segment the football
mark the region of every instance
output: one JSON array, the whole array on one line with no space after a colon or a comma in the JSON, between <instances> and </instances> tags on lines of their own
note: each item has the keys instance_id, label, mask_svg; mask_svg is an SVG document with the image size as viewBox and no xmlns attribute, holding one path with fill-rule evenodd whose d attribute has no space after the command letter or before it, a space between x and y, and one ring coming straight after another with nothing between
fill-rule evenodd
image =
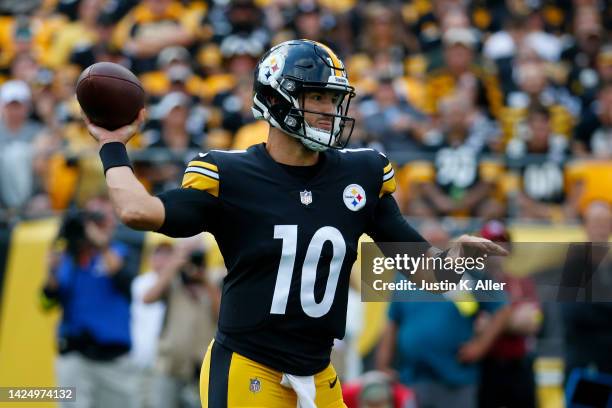
<instances>
[{"instance_id":1,"label":"football","mask_svg":"<svg viewBox=\"0 0 612 408\"><path fill-rule=\"evenodd\" d=\"M88 67L79 76L76 87L76 93L77 99L83 111L92 123L109 130L114 130L131 123L136 119L140 110L144 107L145 97L145 92L138 78L129 70L121 65L109 62L99 62Z\"/></svg>"}]
</instances>

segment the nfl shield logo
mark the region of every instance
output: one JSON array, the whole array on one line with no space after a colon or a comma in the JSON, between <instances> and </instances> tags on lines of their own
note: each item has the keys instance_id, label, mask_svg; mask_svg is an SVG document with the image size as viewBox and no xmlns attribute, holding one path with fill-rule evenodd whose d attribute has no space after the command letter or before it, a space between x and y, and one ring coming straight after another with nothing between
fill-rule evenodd
<instances>
[{"instance_id":1,"label":"nfl shield logo","mask_svg":"<svg viewBox=\"0 0 612 408\"><path fill-rule=\"evenodd\" d=\"M306 190L301 192L300 193L301 204L308 205L312 203L312 192Z\"/></svg>"},{"instance_id":2,"label":"nfl shield logo","mask_svg":"<svg viewBox=\"0 0 612 408\"><path fill-rule=\"evenodd\" d=\"M261 390L261 383L259 379L257 378L251 378L250 380L250 384L249 388L250 392L255 393L260 392Z\"/></svg>"}]
</instances>

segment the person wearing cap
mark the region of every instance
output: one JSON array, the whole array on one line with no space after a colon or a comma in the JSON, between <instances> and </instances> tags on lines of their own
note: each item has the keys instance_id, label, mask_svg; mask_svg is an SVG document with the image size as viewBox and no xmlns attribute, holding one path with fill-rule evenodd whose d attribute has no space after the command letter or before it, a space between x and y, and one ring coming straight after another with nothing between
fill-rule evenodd
<instances>
[{"instance_id":1,"label":"person wearing cap","mask_svg":"<svg viewBox=\"0 0 612 408\"><path fill-rule=\"evenodd\" d=\"M146 163L155 163L151 171L146 171L145 176L151 184L152 191L160 191L177 185L181 172L184 168L184 163L201 149L201 143L196 142L196 136L188 128L188 120L192 111L192 100L190 96L182 92L170 92L163 97L160 102L151 109L151 115L161 126L150 129L146 132L146 137L151 141L148 147L149 154L144 157Z\"/></svg>"},{"instance_id":2,"label":"person wearing cap","mask_svg":"<svg viewBox=\"0 0 612 408\"><path fill-rule=\"evenodd\" d=\"M534 338L540 329L542 321L542 311L540 306L534 281L528 277L516 277L507 273L499 259L493 258L487 262L487 274L497 281L506 283L505 289L510 302L510 314L506 327L493 344L480 364L479 408L511 407L536 408L536 389L533 365L534 359ZM511 250L512 241L510 233L502 221L492 220L485 223L480 231L480 235ZM478 321L478 326L486 324L488 318L484 317Z\"/></svg>"},{"instance_id":3,"label":"person wearing cap","mask_svg":"<svg viewBox=\"0 0 612 408\"><path fill-rule=\"evenodd\" d=\"M222 133L231 140L232 148L245 148L263 141L267 138L268 127L266 123L257 123L253 118L251 108L252 103L253 71L259 58L263 52L263 46L258 39L253 36L235 35L230 35L223 40L220 49L223 59L223 65L225 69L225 74L212 76L206 81L217 91L212 100L213 108L221 114L221 125L219 130L213 137L212 146L216 143ZM236 137L240 133L240 140L236 145Z\"/></svg>"},{"instance_id":4,"label":"person wearing cap","mask_svg":"<svg viewBox=\"0 0 612 408\"><path fill-rule=\"evenodd\" d=\"M210 101L216 105L221 106L219 102L231 93L238 84L243 81L252 81L253 70L257 64L257 61L264 51L262 41L255 35L237 34L233 34L224 38L220 45L216 50L214 46L206 45L201 51L202 53L205 48L210 48L205 52L212 54L217 53L216 69L212 70L205 80L201 96L203 100Z\"/></svg>"},{"instance_id":5,"label":"person wearing cap","mask_svg":"<svg viewBox=\"0 0 612 408\"><path fill-rule=\"evenodd\" d=\"M33 175L32 161L34 156L33 142L42 129L41 125L28 118L31 111L31 92L29 87L25 82L18 80L12 80L4 83L0 89L0 209L5 208L17 210L25 205L35 189L35 181Z\"/></svg>"},{"instance_id":6,"label":"person wearing cap","mask_svg":"<svg viewBox=\"0 0 612 408\"><path fill-rule=\"evenodd\" d=\"M189 52L186 48L179 46L171 46L163 49L159 54L157 61L157 70L142 74L139 78L146 92L153 100L157 100L167 93L178 91L186 93L193 96L198 96L202 92L203 80L200 76L193 72L191 64L191 56Z\"/></svg>"}]
</instances>

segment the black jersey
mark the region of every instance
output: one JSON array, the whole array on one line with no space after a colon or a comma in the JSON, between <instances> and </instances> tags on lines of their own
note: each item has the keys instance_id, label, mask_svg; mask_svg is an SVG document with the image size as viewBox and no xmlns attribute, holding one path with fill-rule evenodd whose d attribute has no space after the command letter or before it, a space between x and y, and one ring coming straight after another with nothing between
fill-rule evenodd
<instances>
[{"instance_id":1,"label":"black jersey","mask_svg":"<svg viewBox=\"0 0 612 408\"><path fill-rule=\"evenodd\" d=\"M334 338L344 338L350 271L356 258L359 236L372 230L376 236L377 223L376 209L381 198L395 190L394 171L386 157L371 149L333 150L324 152L324 162L309 180L292 174L268 154L264 143L242 151L213 151L202 153L188 164L182 188L207 191L205 228L215 236L228 270L223 285L219 324L216 340L232 350L278 370L298 375L311 375L327 367ZM422 240L415 232L409 239ZM386 234L387 239L396 237Z\"/></svg>"}]
</instances>

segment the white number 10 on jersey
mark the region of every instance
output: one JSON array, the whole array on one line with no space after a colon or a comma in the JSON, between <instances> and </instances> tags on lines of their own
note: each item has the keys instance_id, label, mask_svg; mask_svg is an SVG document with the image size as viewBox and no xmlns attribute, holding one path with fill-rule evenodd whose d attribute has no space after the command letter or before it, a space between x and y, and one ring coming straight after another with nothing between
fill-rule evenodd
<instances>
[{"instance_id":1,"label":"white number 10 on jersey","mask_svg":"<svg viewBox=\"0 0 612 408\"><path fill-rule=\"evenodd\" d=\"M322 317L329 312L333 303L342 265L346 251L346 245L344 239L339 230L330 226L325 226L316 231L309 244L302 268L300 298L302 308L307 315L314 318ZM297 245L298 225L276 225L274 229L274 239L283 239L281 256L270 314L285 314L295 262ZM329 240L333 247L333 255L330 265L329 274L326 284L323 298L320 303L316 302L314 293L317 267L322 252L323 246Z\"/></svg>"}]
</instances>

